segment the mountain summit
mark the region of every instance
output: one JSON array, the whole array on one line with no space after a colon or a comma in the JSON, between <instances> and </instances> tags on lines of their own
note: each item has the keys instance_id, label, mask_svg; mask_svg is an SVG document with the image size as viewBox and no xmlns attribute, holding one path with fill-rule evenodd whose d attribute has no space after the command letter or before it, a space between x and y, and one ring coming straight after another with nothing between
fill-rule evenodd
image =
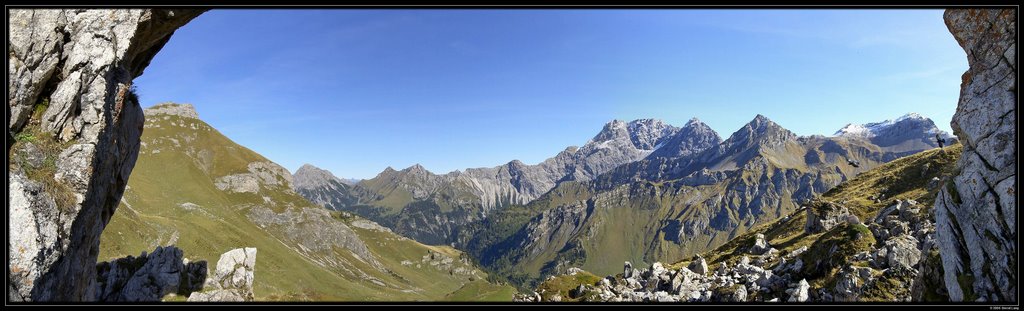
<instances>
[{"instance_id":1,"label":"mountain summit","mask_svg":"<svg viewBox=\"0 0 1024 311\"><path fill-rule=\"evenodd\" d=\"M720 144L722 140L718 133L697 118L693 118L679 130L665 141L663 145L652 153L649 157L658 157L667 158L688 156L705 150Z\"/></svg>"},{"instance_id":2,"label":"mountain summit","mask_svg":"<svg viewBox=\"0 0 1024 311\"><path fill-rule=\"evenodd\" d=\"M946 140L947 145L956 141L955 137L946 132L939 129L932 120L915 113L909 113L899 118L864 124L848 124L836 132L833 136L866 139L874 144L891 151L904 155L908 152L924 148L930 148L939 147L935 139L936 134Z\"/></svg>"}]
</instances>

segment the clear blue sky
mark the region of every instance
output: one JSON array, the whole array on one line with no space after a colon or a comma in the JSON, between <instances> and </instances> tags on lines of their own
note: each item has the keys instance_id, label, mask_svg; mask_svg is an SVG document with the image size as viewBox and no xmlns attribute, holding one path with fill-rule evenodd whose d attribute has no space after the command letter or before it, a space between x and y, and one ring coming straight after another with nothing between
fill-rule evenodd
<instances>
[{"instance_id":1,"label":"clear blue sky","mask_svg":"<svg viewBox=\"0 0 1024 311\"><path fill-rule=\"evenodd\" d=\"M201 118L235 141L294 171L304 163L311 163L343 177L370 178L388 166L400 169L418 163L437 174L470 167L496 166L517 158L532 165L572 145L582 145L612 119L657 118L678 126L697 116L726 138L760 112L799 135L831 134L846 124L879 121L918 111L948 131L959 93L960 76L967 69L966 56L945 27L939 10L633 10L209 10L177 32L136 82L144 107L167 101L194 103Z\"/></svg>"}]
</instances>

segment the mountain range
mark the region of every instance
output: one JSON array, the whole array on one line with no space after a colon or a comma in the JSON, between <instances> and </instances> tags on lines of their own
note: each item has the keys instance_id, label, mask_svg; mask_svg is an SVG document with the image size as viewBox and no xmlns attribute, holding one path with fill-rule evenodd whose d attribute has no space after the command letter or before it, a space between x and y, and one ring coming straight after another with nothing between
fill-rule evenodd
<instances>
[{"instance_id":1,"label":"mountain range","mask_svg":"<svg viewBox=\"0 0 1024 311\"><path fill-rule=\"evenodd\" d=\"M428 244L448 244L468 252L486 268L522 285L576 266L600 274L618 270L624 261L678 260L720 245L758 225L771 221L796 210L798 202L826 191L862 172L899 157L937 147L934 137L936 133L953 143L950 135L937 129L931 120L912 113L896 119L861 125L848 125L832 136L798 136L760 114L724 140L713 130L696 118L679 128L654 119L608 122L594 137L579 148L572 146L537 165L527 165L517 160L492 168L474 168L437 175L417 165L398 171L388 168L373 178L349 186L325 171L306 165L294 174L296 192L313 202L333 210L347 211L374 220L398 233Z\"/></svg>"}]
</instances>

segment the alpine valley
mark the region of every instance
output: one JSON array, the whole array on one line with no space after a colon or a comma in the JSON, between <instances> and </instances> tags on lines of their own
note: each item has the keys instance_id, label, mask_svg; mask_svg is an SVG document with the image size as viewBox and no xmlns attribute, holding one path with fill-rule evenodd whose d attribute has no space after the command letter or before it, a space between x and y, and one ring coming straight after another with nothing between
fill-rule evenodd
<instances>
[{"instance_id":1,"label":"alpine valley","mask_svg":"<svg viewBox=\"0 0 1024 311\"><path fill-rule=\"evenodd\" d=\"M332 210L349 212L375 221L396 232L427 244L446 244L466 252L501 280L531 288L548 276L560 274L573 267L602 275L620 271L624 261L645 265L657 261L674 262L720 246L750 230L796 211L802 203L865 171L898 158L937 147L936 134L951 142L956 139L937 129L932 120L912 113L896 119L862 125L847 125L832 136L797 136L761 114L725 139L695 117L680 128L655 119L610 122L582 147L571 146L539 164L528 165L516 160L492 168L474 168L437 175L417 165L399 171L388 168L373 178L349 185L329 172L306 164L292 176L296 192L311 201Z\"/></svg>"}]
</instances>

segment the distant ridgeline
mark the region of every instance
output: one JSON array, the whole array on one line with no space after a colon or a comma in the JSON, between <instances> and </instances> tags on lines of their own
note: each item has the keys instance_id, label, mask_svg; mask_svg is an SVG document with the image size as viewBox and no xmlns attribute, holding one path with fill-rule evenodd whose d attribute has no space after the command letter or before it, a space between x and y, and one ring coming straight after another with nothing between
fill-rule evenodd
<instances>
[{"instance_id":1,"label":"distant ridgeline","mask_svg":"<svg viewBox=\"0 0 1024 311\"><path fill-rule=\"evenodd\" d=\"M798 136L760 114L725 140L700 120L693 119L680 128L656 120L612 121L582 147L573 146L534 166L515 160L499 167L466 169L437 176L418 165L400 171L389 168L372 178L351 185L327 172L306 164L293 175L296 192L313 202L333 210L347 211L371 219L401 234L427 244L449 244L465 251L488 269L521 285L576 267L603 275L621 269L622 262L676 261L719 246L757 226L796 211L799 202L825 192L841 182L893 159L938 147L936 134L950 144L956 139L937 128L931 120L912 113L894 120L845 127L832 136Z\"/></svg>"}]
</instances>

